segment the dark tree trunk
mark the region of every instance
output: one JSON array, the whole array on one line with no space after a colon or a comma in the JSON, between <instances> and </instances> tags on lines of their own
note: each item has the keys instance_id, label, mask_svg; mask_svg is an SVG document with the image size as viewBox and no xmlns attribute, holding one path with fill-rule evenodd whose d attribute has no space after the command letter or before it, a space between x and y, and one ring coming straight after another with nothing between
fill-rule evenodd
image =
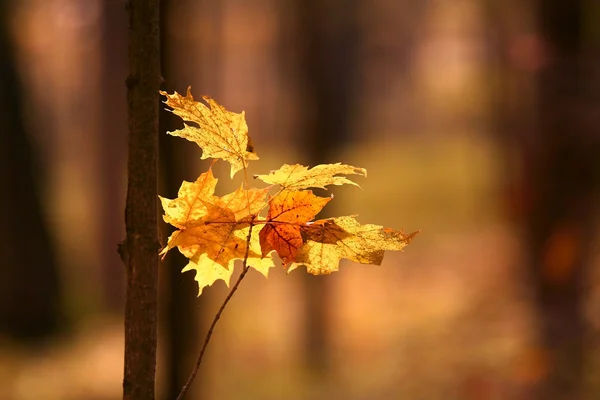
<instances>
[{"instance_id":1,"label":"dark tree trunk","mask_svg":"<svg viewBox=\"0 0 600 400\"><path fill-rule=\"evenodd\" d=\"M311 165L341 161L332 159L336 151L348 145L351 138L349 125L356 96L357 72L357 56L356 52L357 42L356 1L299 1L295 4L298 20L300 43L300 86L305 91L301 94L303 102L301 108L307 112L302 116L303 128L301 135L303 148ZM330 290L326 278L313 276L307 274L305 278L306 302L305 350L306 364L311 371L319 376L328 370L329 353L328 348L329 329L327 304Z\"/></svg>"},{"instance_id":2,"label":"dark tree trunk","mask_svg":"<svg viewBox=\"0 0 600 400\"><path fill-rule=\"evenodd\" d=\"M124 400L154 400L157 335L158 244L157 205L158 131L158 98L161 80L160 67L159 0L128 0L127 5L129 20L129 75L127 79L127 98L129 117L128 169L128 183L125 215L126 237L119 250L126 266L127 277L125 315L125 350L123 392Z\"/></svg>"},{"instance_id":3,"label":"dark tree trunk","mask_svg":"<svg viewBox=\"0 0 600 400\"><path fill-rule=\"evenodd\" d=\"M44 219L37 183L44 181L43 168L38 167L25 125L22 94L23 90L17 70L16 59L8 30L9 24L9 0L0 0L0 94L0 178L0 185L3 194L0 198L0 252L2 259L0 271L0 331L16 339L30 340L43 338L55 332L61 320L61 293L58 268L48 228Z\"/></svg>"},{"instance_id":4,"label":"dark tree trunk","mask_svg":"<svg viewBox=\"0 0 600 400\"><path fill-rule=\"evenodd\" d=\"M530 205L525 222L527 227L528 261L534 287L541 344L547 363L547 371L536 390L538 399L582 399L581 387L583 375L585 344L585 325L583 313L584 286L589 270L589 253L593 230L593 221L600 162L598 83L598 65L593 64L584 47L584 2L580 0L566 2L558 0L540 0L538 18L544 53L543 65L537 74L537 124L532 151L527 153L523 163L526 167L525 176L530 192Z\"/></svg>"},{"instance_id":5,"label":"dark tree trunk","mask_svg":"<svg viewBox=\"0 0 600 400\"><path fill-rule=\"evenodd\" d=\"M161 303L164 319L161 325L165 331L165 371L167 372L165 394L165 399L175 399L187 381L193 365L193 356L197 353L200 343L198 316L202 311L206 300L205 295L197 299L197 286L192 273L184 274L181 271L188 261L180 252L170 252L163 263L161 275L161 296L165 296ZM175 198L183 180L189 180L194 173L188 166L198 157L197 148L184 141L178 140L164 133L181 128L181 123L178 117L161 106L160 115L160 161L162 181L161 195L170 198ZM179 19L175 20L171 19L175 7L192 12L192 8L188 1L161 0L161 66L167 92L171 92L176 89L181 92L186 86L177 87L176 82L182 81L183 69L179 66L189 50L195 44L177 42L169 35L176 27L171 29L167 26L172 20L176 24L183 23ZM162 224L163 238L168 238L175 228ZM191 81L183 84L190 85ZM194 398L199 399L198 393ZM203 386L201 381L198 386Z\"/></svg>"}]
</instances>

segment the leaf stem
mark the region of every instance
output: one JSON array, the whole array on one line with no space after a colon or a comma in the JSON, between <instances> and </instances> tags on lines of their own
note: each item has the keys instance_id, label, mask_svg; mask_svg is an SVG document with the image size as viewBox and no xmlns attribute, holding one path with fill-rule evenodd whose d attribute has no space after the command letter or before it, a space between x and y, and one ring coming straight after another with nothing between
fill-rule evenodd
<instances>
[{"instance_id":1,"label":"leaf stem","mask_svg":"<svg viewBox=\"0 0 600 400\"><path fill-rule=\"evenodd\" d=\"M237 280L220 307L213 320L208 330L202 347L190 376L177 397L176 400L182 400L187 391L188 391L196 376L203 359L204 354L207 348L213 333L214 329L222 314L225 308L237 290L241 282L247 273L250 267L247 263L247 261L249 254L250 244L254 219L254 218L250 221L250 226L247 238L246 249L243 261L243 268Z\"/></svg>"}]
</instances>

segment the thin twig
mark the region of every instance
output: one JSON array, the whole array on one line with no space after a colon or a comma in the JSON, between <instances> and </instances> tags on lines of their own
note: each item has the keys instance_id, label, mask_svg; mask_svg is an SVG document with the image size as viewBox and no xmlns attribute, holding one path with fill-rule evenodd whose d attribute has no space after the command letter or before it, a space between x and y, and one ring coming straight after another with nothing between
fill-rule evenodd
<instances>
[{"instance_id":1,"label":"thin twig","mask_svg":"<svg viewBox=\"0 0 600 400\"><path fill-rule=\"evenodd\" d=\"M236 282L229 292L227 296L216 314L209 328L202 347L193 370L185 385L183 387L176 400L182 400L184 396L189 389L196 376L202 361L203 357L213 333L213 331L225 308L231 299L250 267L247 263L247 261L249 254L250 244L254 219L254 217L250 222L250 226L246 244L246 249L243 261L243 269Z\"/></svg>"}]
</instances>

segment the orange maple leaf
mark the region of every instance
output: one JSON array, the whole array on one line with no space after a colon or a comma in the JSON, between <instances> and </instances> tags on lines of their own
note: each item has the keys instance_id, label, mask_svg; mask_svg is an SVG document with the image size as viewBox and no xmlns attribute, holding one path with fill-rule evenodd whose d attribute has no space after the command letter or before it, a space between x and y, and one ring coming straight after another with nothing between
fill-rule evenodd
<instances>
[{"instance_id":1,"label":"orange maple leaf","mask_svg":"<svg viewBox=\"0 0 600 400\"><path fill-rule=\"evenodd\" d=\"M260 242L263 254L266 254L274 249L282 260L284 264L288 264L295 259L298 248L303 244L301 232L301 227L313 219L332 198L331 197L325 198L314 195L312 191L294 191L284 190L271 198L265 226L260 230Z\"/></svg>"}]
</instances>

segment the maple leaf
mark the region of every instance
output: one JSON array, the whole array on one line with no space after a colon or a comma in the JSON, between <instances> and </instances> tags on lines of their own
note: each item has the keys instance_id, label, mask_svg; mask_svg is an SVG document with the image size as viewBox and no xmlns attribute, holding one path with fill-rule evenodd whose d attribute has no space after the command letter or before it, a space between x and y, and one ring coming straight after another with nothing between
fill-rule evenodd
<instances>
[{"instance_id":1,"label":"maple leaf","mask_svg":"<svg viewBox=\"0 0 600 400\"><path fill-rule=\"evenodd\" d=\"M204 288L211 285L218 280L223 280L228 288L234 268L234 260L230 261L228 268L223 268L223 266L213 260L205 253L198 252L197 249L190 248L188 249L180 249L183 255L189 259L189 263L182 269L182 272L195 271L195 278L199 289L198 296L200 296ZM276 265L271 257L262 258L261 256L251 256L260 253L260 246L257 232L253 232L250 244L249 256L247 260L247 265L260 272L263 276L268 277L268 273L270 269Z\"/></svg>"},{"instance_id":2,"label":"maple leaf","mask_svg":"<svg viewBox=\"0 0 600 400\"><path fill-rule=\"evenodd\" d=\"M214 194L215 189L218 179L214 178L211 168L206 172L201 174L195 182L191 182L183 181L178 193L177 199L169 199L159 196L165 213L163 217L164 221L178 228L184 227L187 222L201 217L206 214L206 209L203 205L201 200L208 198Z\"/></svg>"},{"instance_id":3,"label":"maple leaf","mask_svg":"<svg viewBox=\"0 0 600 400\"><path fill-rule=\"evenodd\" d=\"M203 253L207 253L211 259L227 268L231 259L243 258L245 253L247 234L252 219L265 204L268 189L257 189L253 188L248 190L242 188L222 197L213 196L215 186L217 181L210 170L200 176L195 183L184 182L179 191L179 197L173 200L160 198L165 211L164 220L178 228L169 238L166 246L160 254L165 254L171 249L177 246L181 249L196 248Z\"/></svg>"},{"instance_id":4,"label":"maple leaf","mask_svg":"<svg viewBox=\"0 0 600 400\"><path fill-rule=\"evenodd\" d=\"M196 253L192 250L184 251L181 252L189 259L189 263L182 269L182 272L195 271L195 279L197 282L199 287L198 296L200 296L204 288L211 285L218 280L223 280L229 288L230 281L234 268L224 268L212 260L205 254Z\"/></svg>"},{"instance_id":5,"label":"maple leaf","mask_svg":"<svg viewBox=\"0 0 600 400\"><path fill-rule=\"evenodd\" d=\"M344 176L337 175L348 175L352 174L361 175L366 177L366 169L338 163L335 164L326 164L318 165L310 169L308 167L297 164L293 165L284 164L280 169L271 172L267 175L256 175L253 177L261 180L266 183L280 185L283 189L294 190L306 189L310 187L317 188L324 188L328 185L341 185L345 184L358 185Z\"/></svg>"},{"instance_id":6,"label":"maple leaf","mask_svg":"<svg viewBox=\"0 0 600 400\"><path fill-rule=\"evenodd\" d=\"M212 285L216 280L223 279L228 285L234 261L241 259L248 255L247 264L266 276L269 269L275 265L270 257L264 258L265 254L261 250L258 232L253 232L249 241L250 226L258 213L266 204L268 189L246 189L242 187L222 197L214 196L214 191L217 182L210 169L193 183L183 182L176 199L160 198L165 211L164 220L178 228L169 238L167 245L161 252L162 256L176 246L190 261L182 271L195 270L200 293L205 286Z\"/></svg>"},{"instance_id":7,"label":"maple leaf","mask_svg":"<svg viewBox=\"0 0 600 400\"><path fill-rule=\"evenodd\" d=\"M194 247L185 249L180 248L180 252L189 259L189 263L182 269L182 272L195 271L195 278L199 289L198 296L200 296L204 288L211 285L218 280L223 280L228 288L234 268L234 259L231 259L227 268L225 268L219 263L211 259L208 254L200 252ZM246 262L248 266L260 272L263 276L268 277L269 269L275 266L273 259L270 257L263 258L260 254L260 246L258 237L258 233L254 231L251 236L249 255Z\"/></svg>"},{"instance_id":8,"label":"maple leaf","mask_svg":"<svg viewBox=\"0 0 600 400\"><path fill-rule=\"evenodd\" d=\"M197 249L197 253L206 253L210 259L220 264L224 268L228 268L230 260L239 259L243 259L246 251L246 245L248 229L250 225L249 221L236 221L234 213L230 210L210 203L204 203L208 210L207 215L189 224L185 228L175 232L168 240L168 247L172 248L177 247L183 249L193 248Z\"/></svg>"},{"instance_id":9,"label":"maple leaf","mask_svg":"<svg viewBox=\"0 0 600 400\"><path fill-rule=\"evenodd\" d=\"M198 127L184 123L184 128L167 133L184 138L195 143L202 148L202 159L211 158L223 159L231 164L231 178L236 172L247 168L247 161L259 159L255 152L251 140L248 135L248 129L245 119L245 112L235 113L227 110L209 97L202 96L210 108L200 102L195 101L191 93L191 88L188 88L186 96L182 96L176 92L171 95L163 91L159 92L167 98L165 104L172 108L172 112L184 120L198 125Z\"/></svg>"},{"instance_id":10,"label":"maple leaf","mask_svg":"<svg viewBox=\"0 0 600 400\"><path fill-rule=\"evenodd\" d=\"M241 187L238 190L222 197L218 200L218 204L222 205L232 211L238 221L251 216L258 214L266 204L266 201L265 201L269 188L261 189L252 188L247 190Z\"/></svg>"},{"instance_id":11,"label":"maple leaf","mask_svg":"<svg viewBox=\"0 0 600 400\"><path fill-rule=\"evenodd\" d=\"M303 227L302 231L306 239L305 243L298 249L293 263L288 270L288 272L302 265L306 266L308 272L314 275L329 274L339 269L339 262L343 257L359 263L381 265L385 250L401 251L412 239L418 232L407 234L377 225L370 224L362 225L354 217L345 216L316 221Z\"/></svg>"},{"instance_id":12,"label":"maple leaf","mask_svg":"<svg viewBox=\"0 0 600 400\"><path fill-rule=\"evenodd\" d=\"M297 191L283 190L270 199L270 205L265 225L260 232L260 243L263 255L274 249L286 265L295 258L297 250L303 243L303 239L301 233L301 226L313 219L332 198L325 198L314 195L312 191Z\"/></svg>"}]
</instances>

